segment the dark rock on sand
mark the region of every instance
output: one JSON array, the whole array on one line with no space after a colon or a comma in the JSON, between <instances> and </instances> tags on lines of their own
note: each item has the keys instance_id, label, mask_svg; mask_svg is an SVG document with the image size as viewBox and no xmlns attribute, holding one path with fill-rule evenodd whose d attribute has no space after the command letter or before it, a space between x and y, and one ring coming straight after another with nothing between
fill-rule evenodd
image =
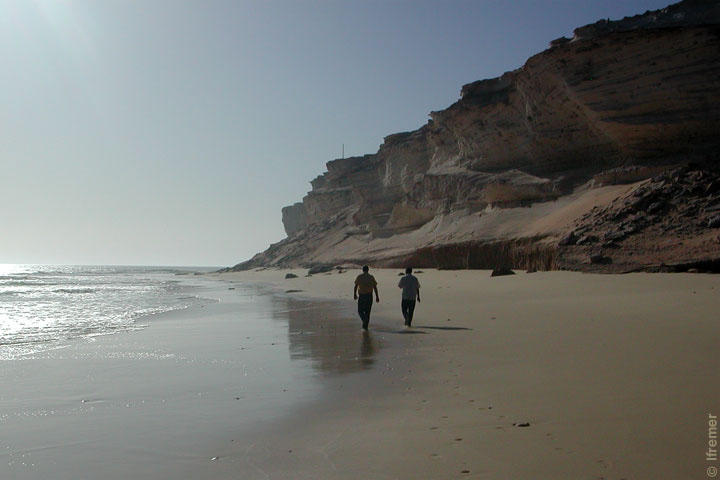
<instances>
[{"instance_id":1,"label":"dark rock on sand","mask_svg":"<svg viewBox=\"0 0 720 480\"><path fill-rule=\"evenodd\" d=\"M308 275L310 275L328 272L333 270L333 266L329 265L313 265L308 271Z\"/></svg>"},{"instance_id":2,"label":"dark rock on sand","mask_svg":"<svg viewBox=\"0 0 720 480\"><path fill-rule=\"evenodd\" d=\"M298 276L292 273L288 273L285 275L285 279L289 279L298 278Z\"/></svg>"},{"instance_id":3,"label":"dark rock on sand","mask_svg":"<svg viewBox=\"0 0 720 480\"><path fill-rule=\"evenodd\" d=\"M491 277L503 276L510 275L514 275L515 273L512 269L502 267L504 268L497 268L492 271Z\"/></svg>"}]
</instances>

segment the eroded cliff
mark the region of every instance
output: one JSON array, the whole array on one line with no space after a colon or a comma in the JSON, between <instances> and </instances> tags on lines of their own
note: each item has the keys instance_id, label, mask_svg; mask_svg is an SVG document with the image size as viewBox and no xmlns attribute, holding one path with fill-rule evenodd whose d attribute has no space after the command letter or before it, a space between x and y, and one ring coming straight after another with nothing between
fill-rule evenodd
<instances>
[{"instance_id":1,"label":"eroded cliff","mask_svg":"<svg viewBox=\"0 0 720 480\"><path fill-rule=\"evenodd\" d=\"M422 267L491 268L501 264L517 268L609 268L613 254L624 260L614 268L631 269L667 263L687 263L720 257L717 235L706 222L700 235L710 238L701 248L659 249L634 261L624 247L638 249L629 234L611 244L587 244L582 253L567 237L595 212L613 205L668 169L695 161L711 173L717 166L720 137L720 1L687 0L668 8L615 22L603 21L577 29L573 39L556 39L547 50L529 59L523 67L494 79L477 81L462 87L460 100L445 110L431 113L428 123L415 131L389 135L375 154L328 161L327 172L311 181L312 189L299 203L283 208L282 219L289 237L234 268L352 263L370 263L377 266L398 266L408 263ZM696 225L703 212L699 210L678 220ZM709 202L697 202L698 209L714 207L710 193ZM701 183L712 176L709 172L696 181ZM693 230L680 227L677 236ZM672 190L678 198L688 192Z\"/></svg>"}]
</instances>

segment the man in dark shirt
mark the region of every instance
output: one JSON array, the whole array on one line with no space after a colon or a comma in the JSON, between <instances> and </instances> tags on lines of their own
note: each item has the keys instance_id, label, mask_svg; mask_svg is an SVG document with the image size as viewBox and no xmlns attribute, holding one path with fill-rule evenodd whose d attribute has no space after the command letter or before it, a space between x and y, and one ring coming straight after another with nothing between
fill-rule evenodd
<instances>
[{"instance_id":1,"label":"man in dark shirt","mask_svg":"<svg viewBox=\"0 0 720 480\"><path fill-rule=\"evenodd\" d=\"M405 320L405 326L409 328L412 322L416 301L420 303L420 285L417 277L412 275L412 268L408 267L405 271L406 275L401 278L397 287L402 288L402 295L401 308L403 316Z\"/></svg>"},{"instance_id":2,"label":"man in dark shirt","mask_svg":"<svg viewBox=\"0 0 720 480\"><path fill-rule=\"evenodd\" d=\"M358 302L358 313L362 321L362 329L366 331L368 330L370 315L372 304L372 294L374 290L376 302L379 302L379 297L377 287L377 283L374 277L368 273L369 269L367 265L362 267L363 273L356 278L355 283L353 296Z\"/></svg>"}]
</instances>

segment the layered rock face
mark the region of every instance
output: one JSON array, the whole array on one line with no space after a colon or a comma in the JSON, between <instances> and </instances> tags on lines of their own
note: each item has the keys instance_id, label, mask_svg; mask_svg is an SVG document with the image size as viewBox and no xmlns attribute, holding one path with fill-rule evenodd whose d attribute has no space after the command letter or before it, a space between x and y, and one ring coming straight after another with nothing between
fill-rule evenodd
<instances>
[{"instance_id":1,"label":"layered rock face","mask_svg":"<svg viewBox=\"0 0 720 480\"><path fill-rule=\"evenodd\" d=\"M375 154L328 161L327 172L312 181L312 189L301 202L283 209L282 218L289 237L236 267L311 265L321 263L370 263L377 266L399 266L406 263L424 267L467 268L493 268L500 264L517 268L580 268L595 265L558 244L595 208L602 208L641 187L644 181L680 164L699 162L711 170L716 167L720 139L720 1L687 0L662 10L614 22L604 21L576 29L574 39L556 39L547 50L529 59L521 69L462 86L461 99L445 110L430 113L431 120L416 131L389 135ZM720 242L671 258L682 263L720 255ZM665 262L669 259L660 248L655 254L622 264L630 269ZM622 242L615 242L612 249L622 249Z\"/></svg>"}]
</instances>

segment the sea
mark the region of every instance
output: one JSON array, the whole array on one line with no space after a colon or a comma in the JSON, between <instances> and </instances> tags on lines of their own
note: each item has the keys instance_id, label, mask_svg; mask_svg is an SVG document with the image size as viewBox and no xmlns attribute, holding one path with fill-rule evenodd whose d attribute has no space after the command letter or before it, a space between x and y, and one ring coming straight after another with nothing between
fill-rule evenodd
<instances>
[{"instance_id":1,"label":"sea","mask_svg":"<svg viewBox=\"0 0 720 480\"><path fill-rule=\"evenodd\" d=\"M0 359L18 358L62 346L71 340L145 328L148 324L144 320L150 315L188 308L217 301L202 296L202 283L196 275L213 271L218 267L193 267L42 265L0 264Z\"/></svg>"}]
</instances>

